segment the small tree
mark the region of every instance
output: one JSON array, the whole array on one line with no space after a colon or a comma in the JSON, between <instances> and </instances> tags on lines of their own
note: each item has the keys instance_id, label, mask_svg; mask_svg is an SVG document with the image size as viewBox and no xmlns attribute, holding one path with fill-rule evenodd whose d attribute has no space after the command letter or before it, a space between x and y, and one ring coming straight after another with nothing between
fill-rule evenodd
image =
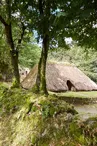
<instances>
[{"instance_id":1,"label":"small tree","mask_svg":"<svg viewBox=\"0 0 97 146\"><path fill-rule=\"evenodd\" d=\"M16 85L18 88L20 85L20 79L19 75L18 62L18 58L19 46L20 46L23 39L25 28L24 24L22 18L21 20L20 12L16 11L14 5L15 7L15 0L14 2L10 0L2 0L0 4L0 20L4 27L7 43L9 47L11 58L12 65L13 69L14 77L15 77ZM18 34L16 40L14 40L14 33L13 31L16 26L18 33L16 34ZM20 16L18 19L18 15Z\"/></svg>"}]
</instances>

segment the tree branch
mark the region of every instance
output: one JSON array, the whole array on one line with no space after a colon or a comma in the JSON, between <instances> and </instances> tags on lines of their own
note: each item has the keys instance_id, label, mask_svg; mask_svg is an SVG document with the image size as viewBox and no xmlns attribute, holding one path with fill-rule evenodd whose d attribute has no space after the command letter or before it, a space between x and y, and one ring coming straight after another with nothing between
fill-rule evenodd
<instances>
[{"instance_id":1,"label":"tree branch","mask_svg":"<svg viewBox=\"0 0 97 146\"><path fill-rule=\"evenodd\" d=\"M5 0L6 2L6 7L8 19L9 24L11 21L11 4L10 0Z\"/></svg>"},{"instance_id":2,"label":"tree branch","mask_svg":"<svg viewBox=\"0 0 97 146\"><path fill-rule=\"evenodd\" d=\"M40 15L43 15L43 7L42 0L39 0L39 7Z\"/></svg>"},{"instance_id":3,"label":"tree branch","mask_svg":"<svg viewBox=\"0 0 97 146\"><path fill-rule=\"evenodd\" d=\"M22 22L22 31L20 39L18 39L18 42L17 49L18 47L21 43L22 42L25 31L26 28Z\"/></svg>"},{"instance_id":4,"label":"tree branch","mask_svg":"<svg viewBox=\"0 0 97 146\"><path fill-rule=\"evenodd\" d=\"M3 25L6 26L8 24L6 22L0 14L0 20Z\"/></svg>"}]
</instances>

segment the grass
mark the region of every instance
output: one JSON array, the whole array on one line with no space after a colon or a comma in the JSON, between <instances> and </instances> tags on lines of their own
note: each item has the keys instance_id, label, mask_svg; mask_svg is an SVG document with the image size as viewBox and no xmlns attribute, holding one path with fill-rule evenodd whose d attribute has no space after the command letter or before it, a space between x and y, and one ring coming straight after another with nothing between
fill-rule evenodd
<instances>
[{"instance_id":1,"label":"grass","mask_svg":"<svg viewBox=\"0 0 97 146\"><path fill-rule=\"evenodd\" d=\"M52 96L50 94L48 98L42 95L32 93L31 91L27 91L22 89L11 89L7 88L4 84L0 86L0 146L92 146L92 140L95 146L97 143L97 129L96 131L97 123L97 118L92 120L91 124L88 120L84 123L78 119L76 113L77 113L72 105L68 104L63 100L60 100L60 98L56 98ZM76 93L74 92L67 92L61 94L65 94ZM85 133L89 130L89 134ZM90 136L93 135L93 137Z\"/></svg>"},{"instance_id":2,"label":"grass","mask_svg":"<svg viewBox=\"0 0 97 146\"><path fill-rule=\"evenodd\" d=\"M54 94L60 97L64 97L75 98L97 98L97 91L89 91L85 92L69 92L59 93L55 93L51 92L53 93L50 92L50 94Z\"/></svg>"},{"instance_id":3,"label":"grass","mask_svg":"<svg viewBox=\"0 0 97 146\"><path fill-rule=\"evenodd\" d=\"M70 122L74 119L73 118L77 112L75 110L73 106L68 104L64 101L58 99L52 96L49 96L48 98L43 95L35 94L30 91L28 91L21 89L11 89L7 88L4 84L0 86L0 146L30 146L34 145L39 146L47 146L52 145L53 142L58 144L56 146L61 145L61 137L63 140L64 136L65 138L63 141L67 140L68 141L66 133L67 128L65 123L69 123L68 118L69 120L68 116L71 115ZM61 136L64 135L63 137Z\"/></svg>"}]
</instances>

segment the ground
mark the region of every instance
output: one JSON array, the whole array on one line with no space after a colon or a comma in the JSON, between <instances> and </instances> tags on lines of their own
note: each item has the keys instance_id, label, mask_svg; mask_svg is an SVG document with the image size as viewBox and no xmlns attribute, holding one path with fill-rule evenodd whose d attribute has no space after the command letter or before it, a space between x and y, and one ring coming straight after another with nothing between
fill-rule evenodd
<instances>
[{"instance_id":1,"label":"ground","mask_svg":"<svg viewBox=\"0 0 97 146\"><path fill-rule=\"evenodd\" d=\"M81 117L85 119L92 116L96 116L97 114L97 91L86 91L88 92L82 91L84 92L70 92L58 93L54 93L50 92L51 96L53 94L59 98L60 99L62 99L68 102L68 103L72 103L75 108L80 114Z\"/></svg>"},{"instance_id":2,"label":"ground","mask_svg":"<svg viewBox=\"0 0 97 146\"><path fill-rule=\"evenodd\" d=\"M54 93L58 96L62 96L60 97L64 96L62 97L68 97L73 98L71 97L84 98L97 98L97 91L86 91L74 92L70 91L72 92L69 91L68 92L60 93Z\"/></svg>"},{"instance_id":3,"label":"ground","mask_svg":"<svg viewBox=\"0 0 97 146\"><path fill-rule=\"evenodd\" d=\"M97 144L97 117L93 118L81 119L79 115L76 110L75 110L73 105L66 103L63 99L57 98L54 94L54 96L50 95L49 97L45 97L45 96L32 93L32 91L29 91L21 89L9 89L4 85L0 85L0 146L96 146Z\"/></svg>"}]
</instances>

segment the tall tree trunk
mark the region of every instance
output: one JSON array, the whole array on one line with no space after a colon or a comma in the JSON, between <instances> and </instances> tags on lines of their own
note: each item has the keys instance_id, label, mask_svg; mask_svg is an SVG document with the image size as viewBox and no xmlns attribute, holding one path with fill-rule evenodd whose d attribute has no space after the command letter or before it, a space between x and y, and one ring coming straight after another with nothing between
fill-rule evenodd
<instances>
[{"instance_id":1,"label":"tall tree trunk","mask_svg":"<svg viewBox=\"0 0 97 146\"><path fill-rule=\"evenodd\" d=\"M48 53L49 45L49 22L50 18L49 20L50 16L50 5L48 1L38 0L39 4L39 9L41 22L40 20L39 23L40 27L42 24L41 30L40 32L43 40L42 45L42 51L40 61L38 66L38 70L37 81L36 79L38 87L39 92L41 92L46 95L48 95L48 93L46 83L46 65ZM45 9L44 7L45 5Z\"/></svg>"},{"instance_id":2,"label":"tall tree trunk","mask_svg":"<svg viewBox=\"0 0 97 146\"><path fill-rule=\"evenodd\" d=\"M5 30L7 42L10 48L11 61L12 63L13 71L15 79L15 87L19 87L20 85L20 78L19 74L18 61L18 50L15 49L14 43L12 38L12 34L11 23L7 25L5 25Z\"/></svg>"},{"instance_id":3,"label":"tall tree trunk","mask_svg":"<svg viewBox=\"0 0 97 146\"><path fill-rule=\"evenodd\" d=\"M40 93L38 92L40 92L40 88L41 76L41 67L42 63L43 51L41 51L41 55L38 65L38 71L36 81L36 92Z\"/></svg>"},{"instance_id":4,"label":"tall tree trunk","mask_svg":"<svg viewBox=\"0 0 97 146\"><path fill-rule=\"evenodd\" d=\"M11 52L10 50L11 59L13 70L14 75L15 79L15 83L14 87L20 87L20 78L18 64L18 51L16 50L12 50Z\"/></svg>"},{"instance_id":5,"label":"tall tree trunk","mask_svg":"<svg viewBox=\"0 0 97 146\"><path fill-rule=\"evenodd\" d=\"M5 29L6 37L7 41L10 51L11 58L13 70L14 75L15 79L15 85L13 86L18 87L20 86L20 79L18 65L18 50L19 49L15 48L12 34L12 30L11 19L11 1L9 0L5 0L5 7L6 11L7 15L6 13L7 17L7 23L4 18L0 15L0 20L3 25L4 25ZM18 41L18 45L22 43L21 42L23 38L25 28L23 24L23 33L22 31L21 37Z\"/></svg>"},{"instance_id":6,"label":"tall tree trunk","mask_svg":"<svg viewBox=\"0 0 97 146\"><path fill-rule=\"evenodd\" d=\"M49 43L49 39L48 35L45 35L44 39L43 37L43 46L42 50L43 54L42 52L42 58L41 71L41 79L40 84L41 92L46 95L48 95L48 93L46 83L46 65L48 53Z\"/></svg>"},{"instance_id":7,"label":"tall tree trunk","mask_svg":"<svg viewBox=\"0 0 97 146\"><path fill-rule=\"evenodd\" d=\"M38 72L36 82L36 88L37 92L47 95L48 95L48 93L46 83L46 65L48 52L49 44L49 38L47 34L43 39L42 50L41 55L38 66Z\"/></svg>"}]
</instances>

